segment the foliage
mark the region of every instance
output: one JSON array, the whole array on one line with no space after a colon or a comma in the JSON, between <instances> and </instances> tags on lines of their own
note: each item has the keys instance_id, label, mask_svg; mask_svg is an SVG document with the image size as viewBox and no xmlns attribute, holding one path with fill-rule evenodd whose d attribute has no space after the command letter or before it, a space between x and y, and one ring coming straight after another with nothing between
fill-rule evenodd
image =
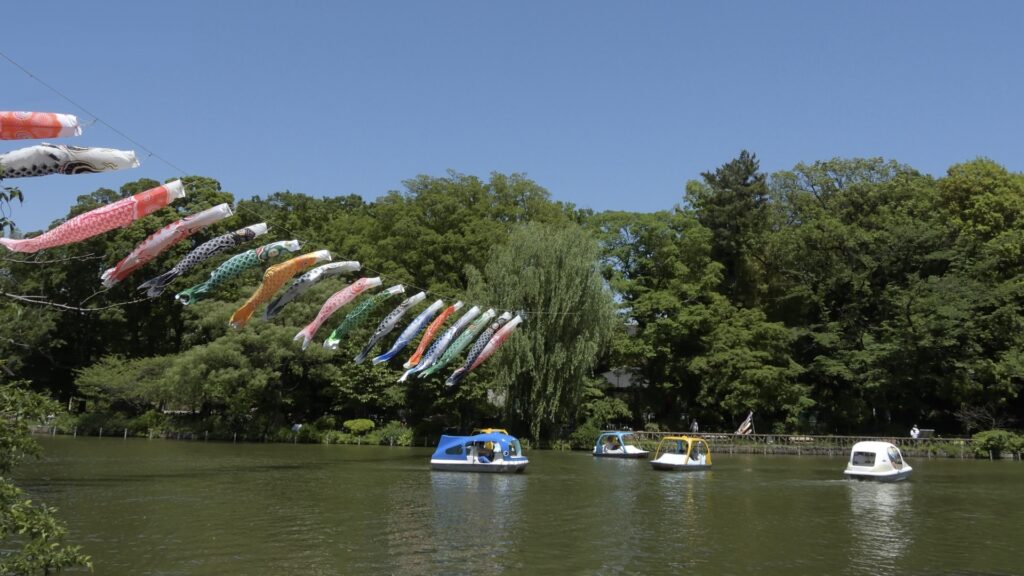
<instances>
[{"instance_id":1,"label":"foliage","mask_svg":"<svg viewBox=\"0 0 1024 576\"><path fill-rule=\"evenodd\" d=\"M596 439L601 432L602 428L589 419L577 427L569 436L569 443L573 449L582 450L592 448Z\"/></svg>"},{"instance_id":2,"label":"foliage","mask_svg":"<svg viewBox=\"0 0 1024 576\"><path fill-rule=\"evenodd\" d=\"M380 428L373 432L379 439L378 444L397 446L411 446L413 442L413 431L399 421L390 421Z\"/></svg>"},{"instance_id":3,"label":"foliage","mask_svg":"<svg viewBox=\"0 0 1024 576\"><path fill-rule=\"evenodd\" d=\"M505 413L510 422L521 423L535 440L541 438L542 428L551 432L561 425L573 425L586 380L610 340L615 320L611 295L602 282L598 268L598 245L581 227L530 223L514 230L506 243L493 250L484 272L490 301L524 316L524 324L505 344L494 372L497 389L506 390Z\"/></svg>"},{"instance_id":4,"label":"foliage","mask_svg":"<svg viewBox=\"0 0 1024 576\"><path fill-rule=\"evenodd\" d=\"M65 567L84 566L91 568L91 558L81 553L79 546L70 546L63 543L67 529L57 517L55 508L35 503L6 476L25 457L39 454L39 447L29 435L29 424L40 422L59 409L55 403L39 395L26 390L22 384L0 383L0 447L0 544L0 574L41 574L59 570Z\"/></svg>"},{"instance_id":5,"label":"foliage","mask_svg":"<svg viewBox=\"0 0 1024 576\"><path fill-rule=\"evenodd\" d=\"M1012 420L1007 416L996 406L973 406L965 404L953 413L954 415L961 424L965 432L969 433L974 430L986 430L1007 428L1012 424Z\"/></svg>"},{"instance_id":6,"label":"foliage","mask_svg":"<svg viewBox=\"0 0 1024 576\"><path fill-rule=\"evenodd\" d=\"M23 201L23 195L19 188L8 186L0 186L0 236L4 235L6 231L12 233L16 230L16 225L10 217L10 211L11 203L16 200L21 204ZM3 167L0 165L0 184L3 180Z\"/></svg>"},{"instance_id":7,"label":"foliage","mask_svg":"<svg viewBox=\"0 0 1024 576\"><path fill-rule=\"evenodd\" d=\"M419 438L497 421L538 442L569 437L575 427L616 424L679 431L696 417L706 430L733 430L751 409L765 430L794 431L813 421L815 431L839 433L901 433L916 421L943 431L972 431L1011 425L1011 416L1024 413L1024 218L1024 178L985 158L957 164L939 179L882 158L829 159L765 175L753 153L745 151L687 185L679 206L654 213L606 212L597 214L553 201L542 187L519 174L419 176L371 202L354 195L321 199L287 191L238 201L234 219L212 226L169 250L120 285L100 294L96 276L159 226L234 196L209 177L187 176L188 197L127 227L38 256L48 262L10 258L0 265L1 292L44 295L48 300L92 311L73 312L6 298L0 302L0 371L85 412L76 415L79 429L181 430L227 437L294 439L290 425L302 421L310 442L338 434L361 442L336 424L351 419L406 422ZM261 272L254 269L227 283L207 300L184 308L169 296L139 301L133 286L166 269L201 241L265 219L273 231L258 242L300 237L308 250L327 248L338 259L360 260L369 274L524 315L524 322L496 355L452 390L443 384L446 373L404 384L396 381L402 358L380 365L350 362L387 309L346 335L337 350L298 349L292 339L346 279L325 279L270 322L255 320L242 331L228 331L226 319L259 283ZM145 179L79 196L66 219L159 183ZM189 271L171 290L201 282L226 254ZM632 385L607 397L599 381L608 373Z\"/></svg>"},{"instance_id":8,"label":"foliage","mask_svg":"<svg viewBox=\"0 0 1024 576\"><path fill-rule=\"evenodd\" d=\"M354 419L352 420L348 420L343 423L343 427L352 434L359 435L363 435L374 429L375 424L372 420L366 419Z\"/></svg>"},{"instance_id":9,"label":"foliage","mask_svg":"<svg viewBox=\"0 0 1024 576\"><path fill-rule=\"evenodd\" d=\"M972 446L977 456L987 457L990 454L995 457L999 457L1002 452L1021 453L1024 449L1024 436L1005 430L988 430L975 434L972 438Z\"/></svg>"}]
</instances>

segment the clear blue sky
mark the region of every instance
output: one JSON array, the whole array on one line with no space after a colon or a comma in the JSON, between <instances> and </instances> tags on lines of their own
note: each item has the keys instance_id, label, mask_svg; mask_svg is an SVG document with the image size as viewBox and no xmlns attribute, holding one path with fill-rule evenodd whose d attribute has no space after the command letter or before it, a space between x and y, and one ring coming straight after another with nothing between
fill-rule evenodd
<instances>
[{"instance_id":1,"label":"clear blue sky","mask_svg":"<svg viewBox=\"0 0 1024 576\"><path fill-rule=\"evenodd\" d=\"M859 2L364 1L360 2L121 1L81 2L53 1L6 15L0 50L98 116L188 173L214 177L239 198L287 189L316 196L359 194L370 201L418 174L443 175L449 169L485 177L492 171L525 173L558 199L589 208L652 211L670 208L681 200L686 181L735 157L742 148L756 152L766 172L833 157L884 156L938 176L955 163L986 155L1014 171L1024 170L1024 2L877 1ZM165 180L179 173L137 148L143 167L107 175L56 176L8 181L23 188L26 202L13 213L22 230L35 230L64 215L77 195L144 177ZM1 110L69 111L90 119L6 61L0 59ZM129 148L134 145L98 123L67 144ZM0 142L0 152L28 144Z\"/></svg>"}]
</instances>

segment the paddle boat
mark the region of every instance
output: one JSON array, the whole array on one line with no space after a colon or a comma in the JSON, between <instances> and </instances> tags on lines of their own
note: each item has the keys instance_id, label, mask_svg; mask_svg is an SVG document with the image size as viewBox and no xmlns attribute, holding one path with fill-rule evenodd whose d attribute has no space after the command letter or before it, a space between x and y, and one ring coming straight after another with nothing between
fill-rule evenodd
<instances>
[{"instance_id":1,"label":"paddle boat","mask_svg":"<svg viewBox=\"0 0 1024 576\"><path fill-rule=\"evenodd\" d=\"M646 458L649 452L634 445L635 441L635 437L632 432L618 431L606 431L599 434L592 452L595 457L638 458Z\"/></svg>"},{"instance_id":2,"label":"paddle boat","mask_svg":"<svg viewBox=\"0 0 1024 576\"><path fill-rule=\"evenodd\" d=\"M706 470L711 468L712 463L710 449L706 441L700 437L682 436L666 436L661 439L656 450L654 459L650 462L655 470L693 471Z\"/></svg>"},{"instance_id":3,"label":"paddle boat","mask_svg":"<svg viewBox=\"0 0 1024 576\"><path fill-rule=\"evenodd\" d=\"M528 459L524 456L519 440L511 435L495 432L464 436L451 436L443 435L430 461L431 469L442 471L501 473L522 472L528 464Z\"/></svg>"},{"instance_id":4,"label":"paddle boat","mask_svg":"<svg viewBox=\"0 0 1024 576\"><path fill-rule=\"evenodd\" d=\"M844 473L845 477L851 479L891 482L900 481L908 478L912 471L912 467L903 460L902 455L898 447L888 442L872 441L865 441L854 444L851 451L851 455Z\"/></svg>"}]
</instances>

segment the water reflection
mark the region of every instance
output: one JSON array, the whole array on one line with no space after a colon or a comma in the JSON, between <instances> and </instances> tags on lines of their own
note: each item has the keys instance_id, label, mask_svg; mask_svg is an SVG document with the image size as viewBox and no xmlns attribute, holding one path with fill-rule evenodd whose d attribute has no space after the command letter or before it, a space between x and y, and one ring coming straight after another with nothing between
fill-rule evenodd
<instances>
[{"instance_id":1,"label":"water reflection","mask_svg":"<svg viewBox=\"0 0 1024 576\"><path fill-rule=\"evenodd\" d=\"M591 490L582 489L587 479L580 479L573 497L581 500L578 505L582 510L577 510L574 515L575 526L566 526L566 530L573 530L589 542L590 551L581 549L580 553L594 556L594 565L587 567L593 574L624 574L634 571L640 556L647 553L642 549L649 536L645 532L645 514L642 500L645 495L637 475L651 472L647 460L591 457L590 468L597 481Z\"/></svg>"},{"instance_id":2,"label":"water reflection","mask_svg":"<svg viewBox=\"0 0 1024 576\"><path fill-rule=\"evenodd\" d=\"M850 497L850 518L852 537L849 562L856 573L895 574L900 561L913 543L913 518L912 503L913 485L907 482L895 483L881 483L861 481L848 481L848 490Z\"/></svg>"},{"instance_id":3,"label":"water reflection","mask_svg":"<svg viewBox=\"0 0 1024 576\"><path fill-rule=\"evenodd\" d=\"M650 471L655 479L660 505L661 527L665 534L671 534L671 538L663 540L661 548L667 547L667 568L674 569L693 568L696 558L695 553L705 548L702 536L707 527L707 519L709 515L708 487L713 480L713 471L663 472Z\"/></svg>"},{"instance_id":4,"label":"water reflection","mask_svg":"<svg viewBox=\"0 0 1024 576\"><path fill-rule=\"evenodd\" d=\"M515 543L521 540L517 537L522 521L523 498L530 478L523 474L487 474L432 471L430 477L432 499L430 511L431 524L427 529L436 539L435 567L442 566L441 572L464 571L471 567L474 574L494 574L504 572L513 561L517 552Z\"/></svg>"},{"instance_id":5,"label":"water reflection","mask_svg":"<svg viewBox=\"0 0 1024 576\"><path fill-rule=\"evenodd\" d=\"M525 474L505 475L430 472L429 450L376 447L249 445L45 438L46 460L26 462L17 478L31 496L58 507L69 528L69 539L94 557L97 574L170 575L275 574L332 575L423 574L467 575L528 574L532 576L651 574L817 575L906 574L1020 574L1020 510L1024 508L1023 469L1019 464L936 460L920 463L915 481L890 485L838 480L844 462L836 458L739 456L716 458L714 471L678 473L652 471L648 462L602 460L589 454L530 451L531 466Z\"/></svg>"}]
</instances>

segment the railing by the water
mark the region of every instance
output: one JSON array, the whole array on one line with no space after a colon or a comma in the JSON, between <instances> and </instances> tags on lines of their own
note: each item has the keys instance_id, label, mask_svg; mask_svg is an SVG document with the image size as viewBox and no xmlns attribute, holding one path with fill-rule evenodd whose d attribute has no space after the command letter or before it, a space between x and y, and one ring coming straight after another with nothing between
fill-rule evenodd
<instances>
[{"instance_id":1,"label":"railing by the water","mask_svg":"<svg viewBox=\"0 0 1024 576\"><path fill-rule=\"evenodd\" d=\"M814 455L847 456L855 443L863 441L882 441L897 445L905 455L915 457L974 457L971 438L923 438L915 439L907 437L816 435L749 434L666 432L634 431L633 434L645 449L653 449L662 437L672 435L685 435L701 437L706 440L714 452L726 453Z\"/></svg>"}]
</instances>

